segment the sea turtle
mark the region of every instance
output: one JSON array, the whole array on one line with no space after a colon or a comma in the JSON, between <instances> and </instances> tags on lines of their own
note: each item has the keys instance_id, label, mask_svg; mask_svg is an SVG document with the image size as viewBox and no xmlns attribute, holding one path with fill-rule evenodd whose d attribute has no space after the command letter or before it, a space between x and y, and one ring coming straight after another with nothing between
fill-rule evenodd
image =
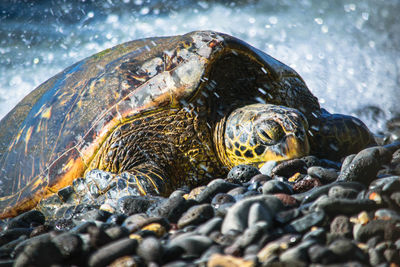
<instances>
[{"instance_id":1,"label":"sea turtle","mask_svg":"<svg viewBox=\"0 0 400 267\"><path fill-rule=\"evenodd\" d=\"M71 66L45 82L29 94L9 113L0 122L0 218L14 216L35 206L39 200L72 183L74 179L93 169L105 170L116 174L127 173L133 178L140 193L166 194L183 183L192 186L226 174L230 167L244 163L258 166L269 160L282 160L304 156L311 153L334 159L358 151L373 142L373 136L359 119L342 115L332 115L320 108L317 98L309 91L304 81L294 70L261 51L238 39L225 34L208 31L198 31L178 36L142 39L125 43L96 54Z\"/></svg>"}]
</instances>

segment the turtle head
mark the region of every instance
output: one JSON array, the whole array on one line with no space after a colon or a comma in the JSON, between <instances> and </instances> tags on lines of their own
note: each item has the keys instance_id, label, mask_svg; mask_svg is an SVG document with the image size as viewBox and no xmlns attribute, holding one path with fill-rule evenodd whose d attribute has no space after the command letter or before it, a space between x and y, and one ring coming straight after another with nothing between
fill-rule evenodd
<instances>
[{"instance_id":1,"label":"turtle head","mask_svg":"<svg viewBox=\"0 0 400 267\"><path fill-rule=\"evenodd\" d=\"M306 119L302 113L295 109L282 106L267 104L252 104L236 109L226 118L225 125L225 130L221 139L224 144L226 159L222 160L229 165L249 164L259 167L266 162L271 160L278 161L305 156L309 153L310 148L307 136L308 124Z\"/></svg>"}]
</instances>

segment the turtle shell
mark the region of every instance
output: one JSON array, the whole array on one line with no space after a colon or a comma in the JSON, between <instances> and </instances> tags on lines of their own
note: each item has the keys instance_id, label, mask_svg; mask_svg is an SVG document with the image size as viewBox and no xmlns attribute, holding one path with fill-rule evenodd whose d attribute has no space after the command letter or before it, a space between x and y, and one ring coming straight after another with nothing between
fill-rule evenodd
<instances>
[{"instance_id":1,"label":"turtle shell","mask_svg":"<svg viewBox=\"0 0 400 267\"><path fill-rule=\"evenodd\" d=\"M278 104L296 108L302 111L306 116L319 111L318 101L310 92L298 74L292 69L259 50L240 40L225 34L208 31L190 33L180 36L142 39L125 43L103 51L81 61L71 66L45 82L24 98L0 123L0 218L12 216L31 208L42 198L72 183L74 179L82 176L107 136L111 134L116 127L125 121L160 108L178 108L187 105L206 105L208 111L207 120L216 120L237 107L256 102ZM199 101L201 95L204 101Z\"/></svg>"}]
</instances>

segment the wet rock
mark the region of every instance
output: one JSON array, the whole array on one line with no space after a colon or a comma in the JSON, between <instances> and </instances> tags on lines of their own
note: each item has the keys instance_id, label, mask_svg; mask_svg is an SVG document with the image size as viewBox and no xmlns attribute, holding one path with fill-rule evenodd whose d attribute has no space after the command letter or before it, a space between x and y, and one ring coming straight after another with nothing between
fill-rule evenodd
<instances>
[{"instance_id":1,"label":"wet rock","mask_svg":"<svg viewBox=\"0 0 400 267\"><path fill-rule=\"evenodd\" d=\"M356 198L359 192L351 188L345 188L341 186L335 186L331 188L330 189L328 193L328 197L335 198L345 198L352 199Z\"/></svg>"},{"instance_id":2,"label":"wet rock","mask_svg":"<svg viewBox=\"0 0 400 267\"><path fill-rule=\"evenodd\" d=\"M275 180L272 180L265 182L263 186L262 187L262 192L264 195L267 194L281 193L288 194L292 194L293 192L292 186L291 185L284 182L279 181Z\"/></svg>"},{"instance_id":3,"label":"wet rock","mask_svg":"<svg viewBox=\"0 0 400 267\"><path fill-rule=\"evenodd\" d=\"M322 245L318 244L314 244L308 248L308 256L311 262L314 263L326 264L330 264L335 262L337 256L330 250L326 247Z\"/></svg>"},{"instance_id":4,"label":"wet rock","mask_svg":"<svg viewBox=\"0 0 400 267\"><path fill-rule=\"evenodd\" d=\"M375 210L374 218L380 220L390 220L398 222L400 222L400 215L399 213L394 211L395 210L385 209L380 209L376 211Z\"/></svg>"},{"instance_id":5,"label":"wet rock","mask_svg":"<svg viewBox=\"0 0 400 267\"><path fill-rule=\"evenodd\" d=\"M247 182L254 176L261 173L260 172L259 170L253 166L247 165L237 165L230 170L227 176L227 181L230 182L239 184Z\"/></svg>"},{"instance_id":6,"label":"wet rock","mask_svg":"<svg viewBox=\"0 0 400 267\"><path fill-rule=\"evenodd\" d=\"M337 239L330 244L328 248L335 254L337 258L337 262L345 262L351 260L356 260L362 262L368 262L368 258L366 254L359 248L351 240L347 239Z\"/></svg>"},{"instance_id":7,"label":"wet rock","mask_svg":"<svg viewBox=\"0 0 400 267\"><path fill-rule=\"evenodd\" d=\"M310 231L305 234L304 235L302 239L303 240L313 239L314 240L318 243L321 244L325 244L326 242L326 232L324 228L322 227L312 227Z\"/></svg>"},{"instance_id":8,"label":"wet rock","mask_svg":"<svg viewBox=\"0 0 400 267\"><path fill-rule=\"evenodd\" d=\"M48 239L37 239L30 242L29 246L25 246L22 252L16 258L14 266L49 266L58 264L63 261L63 256L56 245Z\"/></svg>"},{"instance_id":9,"label":"wet rock","mask_svg":"<svg viewBox=\"0 0 400 267\"><path fill-rule=\"evenodd\" d=\"M198 227L196 232L201 235L205 235L206 236L215 231L219 231L221 227L223 219L218 217L214 217Z\"/></svg>"},{"instance_id":10,"label":"wet rock","mask_svg":"<svg viewBox=\"0 0 400 267\"><path fill-rule=\"evenodd\" d=\"M309 177L296 182L293 186L293 192L295 193L299 193L306 192L312 189L312 188L321 186L322 184L318 178L313 178Z\"/></svg>"},{"instance_id":11,"label":"wet rock","mask_svg":"<svg viewBox=\"0 0 400 267\"><path fill-rule=\"evenodd\" d=\"M226 193L217 193L219 194L215 195L211 201L211 205L215 208L217 208L221 205L228 203L232 203L236 202L235 198L232 196Z\"/></svg>"},{"instance_id":12,"label":"wet rock","mask_svg":"<svg viewBox=\"0 0 400 267\"><path fill-rule=\"evenodd\" d=\"M108 265L118 258L136 253L136 250L138 246L138 242L134 239L125 238L111 243L99 249L95 252L89 257L88 265L95 267L106 266Z\"/></svg>"},{"instance_id":13,"label":"wet rock","mask_svg":"<svg viewBox=\"0 0 400 267\"><path fill-rule=\"evenodd\" d=\"M263 174L258 174L254 176L253 177L249 182L252 184L255 183L259 183L257 184L261 185L267 181L268 181L272 179L270 176Z\"/></svg>"},{"instance_id":14,"label":"wet rock","mask_svg":"<svg viewBox=\"0 0 400 267\"><path fill-rule=\"evenodd\" d=\"M390 150L384 147L370 147L372 148L367 148L361 151L352 159L346 160L350 163L343 164L340 174L338 178L339 181L357 181L367 185L375 178L381 166L386 162L390 161L391 155Z\"/></svg>"},{"instance_id":15,"label":"wet rock","mask_svg":"<svg viewBox=\"0 0 400 267\"><path fill-rule=\"evenodd\" d=\"M291 195L304 204L312 202L321 196L327 194L332 187L337 186L341 186L344 188L350 188L355 190L358 191L365 189L364 185L358 182L336 182L329 184L318 187L316 187L307 192Z\"/></svg>"},{"instance_id":16,"label":"wet rock","mask_svg":"<svg viewBox=\"0 0 400 267\"><path fill-rule=\"evenodd\" d=\"M299 159L291 159L293 160L288 160L281 163L274 167L271 172L271 176L282 176L287 178L292 176L296 173L300 173L305 174L307 173L307 166L305 162L303 160Z\"/></svg>"},{"instance_id":17,"label":"wet rock","mask_svg":"<svg viewBox=\"0 0 400 267\"><path fill-rule=\"evenodd\" d=\"M356 224L353 228L353 235L355 239L360 242L367 242L371 238L375 236L379 236L384 237L384 240L390 240L394 241L400 238L400 230L393 221L377 220L373 220L364 225Z\"/></svg>"},{"instance_id":18,"label":"wet rock","mask_svg":"<svg viewBox=\"0 0 400 267\"><path fill-rule=\"evenodd\" d=\"M245 230L241 236L237 238L237 242L236 242L239 248L243 249L249 246L250 245L255 243L261 240L262 236L266 234L269 226L267 222L263 221L259 221L257 222L249 225L249 227Z\"/></svg>"},{"instance_id":19,"label":"wet rock","mask_svg":"<svg viewBox=\"0 0 400 267\"><path fill-rule=\"evenodd\" d=\"M281 201L277 198L269 195L263 195L261 196L250 197L240 201L236 203L229 209L227 214L223 222L222 229L222 233L225 234L231 230L244 231L248 226L249 211L252 205L258 202L264 210L263 214L265 215L264 218L268 223L272 224L272 219L279 210L283 209L283 205Z\"/></svg>"},{"instance_id":20,"label":"wet rock","mask_svg":"<svg viewBox=\"0 0 400 267\"><path fill-rule=\"evenodd\" d=\"M170 241L169 246L170 247L176 246L182 248L187 256L193 256L198 257L207 249L213 244L213 241L209 238L205 236L200 235L196 235L190 234L192 235L182 235L175 238Z\"/></svg>"},{"instance_id":21,"label":"wet rock","mask_svg":"<svg viewBox=\"0 0 400 267\"><path fill-rule=\"evenodd\" d=\"M247 192L247 188L245 187L240 186L240 187L235 188L227 192L227 194L228 194L234 197L240 196L246 192Z\"/></svg>"},{"instance_id":22,"label":"wet rock","mask_svg":"<svg viewBox=\"0 0 400 267\"><path fill-rule=\"evenodd\" d=\"M113 214L107 219L106 223L118 225L120 225L124 222L127 217L127 215L118 213L117 214Z\"/></svg>"},{"instance_id":23,"label":"wet rock","mask_svg":"<svg viewBox=\"0 0 400 267\"><path fill-rule=\"evenodd\" d=\"M333 234L348 237L352 234L352 226L348 217L347 216L339 215L340 216L336 216L331 223L330 228L330 232Z\"/></svg>"},{"instance_id":24,"label":"wet rock","mask_svg":"<svg viewBox=\"0 0 400 267\"><path fill-rule=\"evenodd\" d=\"M37 210L32 210L27 212L26 212L19 215L18 216L11 219L9 221L7 224L7 229L20 228L27 228L36 226L44 224L45 220L45 217L42 212L41 212Z\"/></svg>"},{"instance_id":25,"label":"wet rock","mask_svg":"<svg viewBox=\"0 0 400 267\"><path fill-rule=\"evenodd\" d=\"M256 202L251 205L249 211L248 216L248 220L247 224L250 226L255 224L258 222L266 222L266 228L268 228L272 222L272 218L269 211L265 206L260 204Z\"/></svg>"},{"instance_id":26,"label":"wet rock","mask_svg":"<svg viewBox=\"0 0 400 267\"><path fill-rule=\"evenodd\" d=\"M129 236L129 231L125 227L115 226L113 227L111 227L105 230L105 232L111 239L113 241Z\"/></svg>"},{"instance_id":27,"label":"wet rock","mask_svg":"<svg viewBox=\"0 0 400 267\"><path fill-rule=\"evenodd\" d=\"M285 224L300 216L301 213L299 209L293 208L294 209L280 211L276 214L275 219L276 221L282 224Z\"/></svg>"},{"instance_id":28,"label":"wet rock","mask_svg":"<svg viewBox=\"0 0 400 267\"><path fill-rule=\"evenodd\" d=\"M58 235L52 241L56 246L65 260L69 260L72 258L78 258L82 255L83 251L83 242L80 237L79 235L70 233L66 233Z\"/></svg>"},{"instance_id":29,"label":"wet rock","mask_svg":"<svg viewBox=\"0 0 400 267\"><path fill-rule=\"evenodd\" d=\"M216 194L221 193L225 193L237 187L237 185L226 181L221 179L217 179L210 182L205 189L196 196L195 200L200 203L209 203Z\"/></svg>"},{"instance_id":30,"label":"wet rock","mask_svg":"<svg viewBox=\"0 0 400 267\"><path fill-rule=\"evenodd\" d=\"M33 229L27 228L12 228L14 229L9 229L2 232L0 232L0 246L2 246L14 240L19 238L21 236L26 235L24 236L28 236L31 234L32 230Z\"/></svg>"},{"instance_id":31,"label":"wet rock","mask_svg":"<svg viewBox=\"0 0 400 267\"><path fill-rule=\"evenodd\" d=\"M177 196L169 198L156 208L153 213L156 216L163 217L167 218L170 222L175 223L177 223L178 220L181 216L190 206L191 202L188 201L178 194Z\"/></svg>"},{"instance_id":32,"label":"wet rock","mask_svg":"<svg viewBox=\"0 0 400 267\"><path fill-rule=\"evenodd\" d=\"M369 210L369 211L377 209L378 206L375 201L367 199L342 199L327 197L322 197L315 201L310 208L312 210L322 210L331 215L338 215L340 214L349 215L360 212L364 210Z\"/></svg>"},{"instance_id":33,"label":"wet rock","mask_svg":"<svg viewBox=\"0 0 400 267\"><path fill-rule=\"evenodd\" d=\"M199 205L196 205L192 207L184 213L177 223L179 228L182 228L189 225L198 225L206 221L214 216L214 211L211 205L209 204L203 204Z\"/></svg>"},{"instance_id":34,"label":"wet rock","mask_svg":"<svg viewBox=\"0 0 400 267\"><path fill-rule=\"evenodd\" d=\"M308 258L308 250L311 246L315 244L315 240L307 240L293 247L288 249L279 255L279 260L282 262L290 264L298 264L302 262L306 263L309 261Z\"/></svg>"},{"instance_id":35,"label":"wet rock","mask_svg":"<svg viewBox=\"0 0 400 267\"><path fill-rule=\"evenodd\" d=\"M148 263L152 262L159 263L160 263L164 252L163 248L160 242L157 238L151 237L147 238L145 238L140 244L137 250L137 254L141 257Z\"/></svg>"},{"instance_id":36,"label":"wet rock","mask_svg":"<svg viewBox=\"0 0 400 267\"><path fill-rule=\"evenodd\" d=\"M270 177L272 175L272 171L274 167L278 165L279 164L275 161L267 161L259 170L261 174L265 175Z\"/></svg>"},{"instance_id":37,"label":"wet rock","mask_svg":"<svg viewBox=\"0 0 400 267\"><path fill-rule=\"evenodd\" d=\"M93 248L97 248L101 247L106 244L111 242L112 240L106 233L104 230L104 229L94 226L89 226L87 231L89 235L90 239L90 243Z\"/></svg>"},{"instance_id":38,"label":"wet rock","mask_svg":"<svg viewBox=\"0 0 400 267\"><path fill-rule=\"evenodd\" d=\"M156 201L147 197L145 198L141 196L126 196L121 198L118 201L117 207L118 211L129 216L133 214L146 212L149 207Z\"/></svg>"},{"instance_id":39,"label":"wet rock","mask_svg":"<svg viewBox=\"0 0 400 267\"><path fill-rule=\"evenodd\" d=\"M298 203L296 199L291 196L287 194L277 193L279 194L272 194L276 197L281 200L283 204L287 207L293 207L298 205Z\"/></svg>"},{"instance_id":40,"label":"wet rock","mask_svg":"<svg viewBox=\"0 0 400 267\"><path fill-rule=\"evenodd\" d=\"M92 226L96 226L95 222L91 221L83 221L85 222L81 222L69 231L72 233L87 233L88 228Z\"/></svg>"},{"instance_id":41,"label":"wet rock","mask_svg":"<svg viewBox=\"0 0 400 267\"><path fill-rule=\"evenodd\" d=\"M212 255L207 264L208 267L252 267L256 264L252 261L246 260L242 258L231 256L229 255L216 254Z\"/></svg>"},{"instance_id":42,"label":"wet rock","mask_svg":"<svg viewBox=\"0 0 400 267\"><path fill-rule=\"evenodd\" d=\"M276 260L280 259L278 257L281 252L287 248L291 247L298 243L301 237L300 235L294 234L286 234L288 235L284 235L277 239L273 241L269 242L258 252L257 257L260 263L265 264L266 264L273 261L271 260Z\"/></svg>"},{"instance_id":43,"label":"wet rock","mask_svg":"<svg viewBox=\"0 0 400 267\"><path fill-rule=\"evenodd\" d=\"M329 169L318 166L314 166L307 169L307 174L312 177L314 178L318 178L322 183L327 184L325 183L330 183L336 180L339 174L338 173L336 169Z\"/></svg>"},{"instance_id":44,"label":"wet rock","mask_svg":"<svg viewBox=\"0 0 400 267\"><path fill-rule=\"evenodd\" d=\"M303 233L307 231L312 227L320 224L324 220L325 214L322 210L318 211L307 214L293 221L284 228L286 231L290 232L299 233Z\"/></svg>"}]
</instances>

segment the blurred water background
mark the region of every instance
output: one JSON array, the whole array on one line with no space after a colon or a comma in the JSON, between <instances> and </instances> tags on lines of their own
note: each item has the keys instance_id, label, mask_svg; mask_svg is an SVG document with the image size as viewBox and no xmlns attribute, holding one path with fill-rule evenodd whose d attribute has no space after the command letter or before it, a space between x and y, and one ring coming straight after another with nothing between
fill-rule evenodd
<instances>
[{"instance_id":1,"label":"blurred water background","mask_svg":"<svg viewBox=\"0 0 400 267\"><path fill-rule=\"evenodd\" d=\"M76 1L64 0L11 1L1 0L0 5L0 119L35 87L71 64L104 49L126 41L146 37L182 34L190 31L208 29L227 33L242 39L294 68L304 78L312 92L318 97L321 105L331 112L352 114L362 118L376 133L383 130L385 121L400 113L400 0L355 0L351 1L337 0L278 0L261 1L252 0L226 1L112 0L105 1L87 0Z\"/></svg>"}]
</instances>

